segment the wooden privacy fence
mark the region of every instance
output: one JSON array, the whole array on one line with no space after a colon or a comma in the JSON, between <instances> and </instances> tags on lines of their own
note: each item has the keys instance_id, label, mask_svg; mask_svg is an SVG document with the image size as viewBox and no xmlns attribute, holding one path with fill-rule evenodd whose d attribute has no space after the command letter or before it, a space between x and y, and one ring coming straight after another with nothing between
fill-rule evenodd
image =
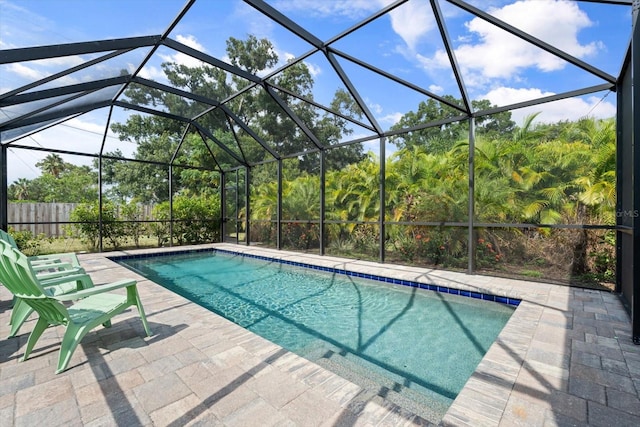
<instances>
[{"instance_id":1,"label":"wooden privacy fence","mask_svg":"<svg viewBox=\"0 0 640 427\"><path fill-rule=\"evenodd\" d=\"M70 220L70 214L78 205L78 203L14 203L8 202L8 224L17 231L29 230L35 235L43 234L47 237L61 237L65 235L65 227ZM144 205L140 207L142 214L140 219L151 219L153 206Z\"/></svg>"}]
</instances>

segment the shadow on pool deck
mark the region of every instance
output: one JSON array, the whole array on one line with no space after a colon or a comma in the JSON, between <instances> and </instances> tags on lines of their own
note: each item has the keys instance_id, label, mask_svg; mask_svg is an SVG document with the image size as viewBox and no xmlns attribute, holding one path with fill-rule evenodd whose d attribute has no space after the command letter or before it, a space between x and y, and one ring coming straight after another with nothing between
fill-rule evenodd
<instances>
[{"instance_id":1,"label":"shadow on pool deck","mask_svg":"<svg viewBox=\"0 0 640 427\"><path fill-rule=\"evenodd\" d=\"M55 375L61 328L46 330L28 361L18 362L34 320L26 323L18 337L0 340L0 419L13 421L13 425L128 425L180 426L184 425L283 426L429 425L427 421L403 407L367 392L357 385L262 338L138 276L140 292L154 335L147 339L134 309L114 318L112 329L99 328L87 335L73 357L67 371ZM524 299L442 420L442 425L499 425L508 426L585 425L640 426L640 346L632 345L630 320L616 294L546 284L395 266L224 244L214 246L329 266L338 264L354 270L483 291ZM83 254L80 261L98 284L136 275L105 258L111 254ZM0 286L0 334L8 335L10 294Z\"/></svg>"}]
</instances>

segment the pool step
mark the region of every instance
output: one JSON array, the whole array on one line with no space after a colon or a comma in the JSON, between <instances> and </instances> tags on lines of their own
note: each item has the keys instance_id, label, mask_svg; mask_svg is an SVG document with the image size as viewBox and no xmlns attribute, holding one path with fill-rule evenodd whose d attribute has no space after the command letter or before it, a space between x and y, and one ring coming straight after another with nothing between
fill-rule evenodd
<instances>
[{"instance_id":1,"label":"pool step","mask_svg":"<svg viewBox=\"0 0 640 427\"><path fill-rule=\"evenodd\" d=\"M320 344L305 349L303 356L330 371L362 387L369 396L378 396L418 415L433 423L439 423L446 412L452 401L436 394L429 396L428 391L422 392L412 389L388 376L378 372L376 368L372 363L365 361L350 353Z\"/></svg>"}]
</instances>

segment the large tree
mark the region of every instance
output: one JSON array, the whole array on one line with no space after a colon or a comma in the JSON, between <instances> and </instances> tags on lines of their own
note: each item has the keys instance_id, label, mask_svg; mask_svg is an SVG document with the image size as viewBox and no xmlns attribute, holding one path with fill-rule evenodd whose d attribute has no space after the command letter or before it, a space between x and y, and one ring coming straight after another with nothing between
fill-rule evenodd
<instances>
[{"instance_id":1,"label":"large tree","mask_svg":"<svg viewBox=\"0 0 640 427\"><path fill-rule=\"evenodd\" d=\"M296 156L300 172L317 172L318 158L318 146L312 141L315 135L321 146L329 146L342 140L350 132L346 121L331 113L323 112L298 97L313 99L313 78L307 66L302 62L291 65L262 84L256 84L243 77L206 64L194 67L168 62L161 66L171 86L208 98L214 103L227 100L224 108L204 104L163 91L139 85L131 85L126 93L130 102L153 108L161 107L170 113L186 117L198 117L197 124L208 131L202 136L191 127L188 132L194 132L181 146L173 164L225 170L245 164L251 165L274 159L271 152L279 156ZM135 143L137 147L134 157L139 161L168 162L178 146L185 124L163 117L134 114L124 123L113 124L112 128L121 139ZM118 197L135 198L143 202L160 202L168 199L168 184L165 173L158 173L158 166L152 163L129 164L120 166L112 162L105 182L118 187ZM263 75L278 64L278 56L269 40L249 36L245 41L231 37L227 41L227 52L230 64L253 75ZM340 167L363 158L361 143L337 150L328 150L326 157L327 164ZM194 192L196 183L209 187L193 170L181 168L179 174L174 177L174 188L179 190L188 185ZM331 108L352 114L357 109L349 96L339 91L335 95ZM309 130L313 136L306 134L290 116L281 103ZM312 151L310 155L298 155L306 151ZM206 133L214 134L214 140L210 139ZM232 154L219 146L224 145Z\"/></svg>"},{"instance_id":2,"label":"large tree","mask_svg":"<svg viewBox=\"0 0 640 427\"><path fill-rule=\"evenodd\" d=\"M39 167L43 173L46 173L58 178L65 169L66 165L62 157L54 153L51 153L42 160L36 163L36 167Z\"/></svg>"},{"instance_id":3,"label":"large tree","mask_svg":"<svg viewBox=\"0 0 640 427\"><path fill-rule=\"evenodd\" d=\"M98 183L97 174L88 166L79 166L66 162L59 156L55 154L51 154L36 164L41 170L41 175L31 180L22 177L8 187L8 200L16 200L38 202L78 203L98 200Z\"/></svg>"},{"instance_id":4,"label":"large tree","mask_svg":"<svg viewBox=\"0 0 640 427\"><path fill-rule=\"evenodd\" d=\"M417 111L407 113L393 126L391 130L400 130L433 123L434 126L417 131L396 135L389 138L392 143L396 144L399 149L410 148L416 145L424 148L431 153L441 154L451 149L459 140L468 138L468 119L446 123L441 123L464 115L460 111L444 103L433 99L428 100L420 102ZM510 112L502 112L491 115L481 116L475 119L476 134L479 138L494 139L510 137L517 125L512 121ZM492 107L489 100L472 100L473 111L483 111ZM451 104L456 104L460 105L460 101L447 94L444 98Z\"/></svg>"}]
</instances>

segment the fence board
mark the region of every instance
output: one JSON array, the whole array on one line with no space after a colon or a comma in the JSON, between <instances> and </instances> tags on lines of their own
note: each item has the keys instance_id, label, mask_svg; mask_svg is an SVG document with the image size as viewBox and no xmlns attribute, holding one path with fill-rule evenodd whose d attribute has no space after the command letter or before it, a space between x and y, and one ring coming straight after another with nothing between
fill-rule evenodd
<instances>
[{"instance_id":1,"label":"fence board","mask_svg":"<svg viewBox=\"0 0 640 427\"><path fill-rule=\"evenodd\" d=\"M47 237L63 237L65 234L65 228L66 224L60 224L70 221L71 212L79 205L76 203L14 203L8 202L8 223L17 231L22 231L26 230L30 231L35 235L43 234ZM152 213L153 205L144 205L140 207L140 220L146 220L152 219Z\"/></svg>"}]
</instances>

